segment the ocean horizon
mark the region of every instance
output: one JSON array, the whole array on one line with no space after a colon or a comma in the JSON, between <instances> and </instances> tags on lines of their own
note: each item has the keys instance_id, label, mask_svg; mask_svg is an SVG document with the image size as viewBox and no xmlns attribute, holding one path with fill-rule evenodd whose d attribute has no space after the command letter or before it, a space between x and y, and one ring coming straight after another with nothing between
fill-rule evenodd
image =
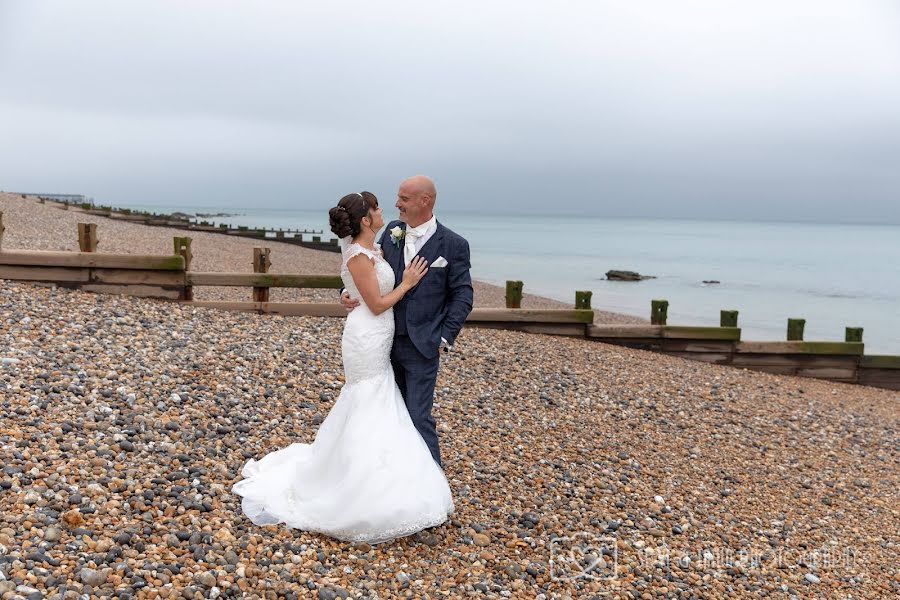
<instances>
[{"instance_id":1,"label":"ocean horizon","mask_svg":"<svg viewBox=\"0 0 900 600\"><path fill-rule=\"evenodd\" d=\"M576 289L593 291L593 308L649 318L651 299L669 300L669 324L716 326L721 308L740 311L739 322L744 340L785 340L787 318L806 318L805 340L844 341L844 327L863 327L867 354L900 354L900 282L896 265L900 263L900 225L883 224L750 221L539 215L502 216L437 210L439 221L470 240L473 278L502 286L506 280L523 280L525 292L573 303ZM143 204L127 208L170 213L227 213L232 216L201 218L211 222L252 227L323 230L323 239L334 237L328 229L327 211L254 207L175 206ZM635 271L655 278L637 282L606 281L605 274L610 269ZM385 206L386 223L396 217L396 210Z\"/></svg>"}]
</instances>

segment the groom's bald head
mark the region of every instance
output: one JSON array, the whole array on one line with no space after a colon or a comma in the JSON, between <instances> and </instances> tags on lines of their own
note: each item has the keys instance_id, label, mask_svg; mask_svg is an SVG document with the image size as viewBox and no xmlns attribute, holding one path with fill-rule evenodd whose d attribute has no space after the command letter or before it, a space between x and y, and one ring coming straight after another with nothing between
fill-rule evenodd
<instances>
[{"instance_id":1,"label":"groom's bald head","mask_svg":"<svg viewBox=\"0 0 900 600\"><path fill-rule=\"evenodd\" d=\"M415 227L431 219L433 215L433 210L437 194L435 185L432 179L424 175L416 175L402 181L399 188L396 206L400 212L400 218L410 226Z\"/></svg>"},{"instance_id":2,"label":"groom's bald head","mask_svg":"<svg viewBox=\"0 0 900 600\"><path fill-rule=\"evenodd\" d=\"M401 188L407 186L409 191L419 196L427 196L432 207L436 199L436 188L434 182L430 177L423 175L415 175L404 180L401 184Z\"/></svg>"}]
</instances>

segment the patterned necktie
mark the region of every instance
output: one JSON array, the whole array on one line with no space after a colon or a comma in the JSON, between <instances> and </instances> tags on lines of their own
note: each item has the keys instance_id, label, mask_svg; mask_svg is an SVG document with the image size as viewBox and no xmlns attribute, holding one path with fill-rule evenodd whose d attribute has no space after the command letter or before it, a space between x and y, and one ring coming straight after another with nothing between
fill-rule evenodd
<instances>
[{"instance_id":1,"label":"patterned necktie","mask_svg":"<svg viewBox=\"0 0 900 600\"><path fill-rule=\"evenodd\" d=\"M415 247L417 240L421 237L422 233L415 228L410 228L408 226L405 235L404 258L404 263L407 267L416 255L416 247Z\"/></svg>"}]
</instances>

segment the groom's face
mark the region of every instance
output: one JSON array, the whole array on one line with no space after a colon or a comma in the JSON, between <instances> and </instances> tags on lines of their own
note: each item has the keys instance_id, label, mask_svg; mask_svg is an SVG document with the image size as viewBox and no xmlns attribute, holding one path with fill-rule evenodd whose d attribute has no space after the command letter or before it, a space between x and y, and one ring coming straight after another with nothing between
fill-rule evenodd
<instances>
[{"instance_id":1,"label":"groom's face","mask_svg":"<svg viewBox=\"0 0 900 600\"><path fill-rule=\"evenodd\" d=\"M427 220L425 217L428 211L427 197L414 187L405 183L400 186L397 197L396 206L400 214L400 220L409 225L415 227Z\"/></svg>"}]
</instances>

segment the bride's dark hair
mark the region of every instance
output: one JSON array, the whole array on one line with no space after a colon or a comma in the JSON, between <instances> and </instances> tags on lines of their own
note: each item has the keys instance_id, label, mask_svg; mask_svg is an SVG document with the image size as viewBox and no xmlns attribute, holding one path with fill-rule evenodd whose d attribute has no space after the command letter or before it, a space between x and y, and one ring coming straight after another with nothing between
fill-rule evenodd
<instances>
[{"instance_id":1,"label":"bride's dark hair","mask_svg":"<svg viewBox=\"0 0 900 600\"><path fill-rule=\"evenodd\" d=\"M340 238L357 236L360 232L362 218L367 216L370 210L378 207L378 201L375 195L370 192L364 191L349 194L341 198L337 206L329 210L329 219L331 231Z\"/></svg>"}]
</instances>

